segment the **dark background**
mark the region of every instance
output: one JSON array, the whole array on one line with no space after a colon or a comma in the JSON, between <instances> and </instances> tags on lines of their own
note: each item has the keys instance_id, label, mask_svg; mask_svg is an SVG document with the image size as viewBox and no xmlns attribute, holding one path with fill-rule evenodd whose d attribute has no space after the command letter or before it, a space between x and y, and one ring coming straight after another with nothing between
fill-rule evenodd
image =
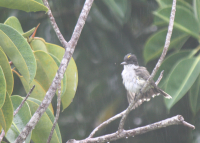
<instances>
[{"instance_id":1,"label":"dark background","mask_svg":"<svg viewBox=\"0 0 200 143\"><path fill-rule=\"evenodd\" d=\"M123 68L120 64L123 60L124 55L128 53L133 53L137 55L140 65L147 66L150 73L158 60L156 60L144 65L142 53L145 42L151 34L157 31L158 27L153 25L153 12L159 7L155 0L128 0L123 3L122 0L119 0L119 6L123 7L124 13L124 17L120 18L116 14L111 11L109 6L102 0L95 0L84 27L73 56L76 62L79 75L78 88L74 99L70 106L60 115L59 122L60 129L63 139L63 143L70 139L83 139L87 137L96 126L105 120L122 111L128 106L125 89L122 83L121 72ZM198 114L194 117L191 112L188 100L188 95L185 95L168 113L165 107L162 96L157 97L143 104L135 110L131 112L126 122L125 129L129 129L153 123L173 116L179 114L183 115L186 121L196 125L195 131L183 126L172 126L127 139L122 139L114 142L119 143L123 142L128 143L183 143L200 142L199 125L200 116ZM20 21L25 32L40 23L36 36L44 38L48 42L61 45L53 30L48 17L44 12L28 13L22 11L0 8L1 15L0 16L2 24L9 16L16 16ZM67 42L71 36L84 2L83 0L49 0L52 11L58 25ZM118 129L119 119L118 119L97 133L96 136L102 135L114 132ZM15 77L15 85L14 94L26 95L23 88L20 84L20 80ZM186 44L194 43L194 40L190 38ZM56 100L54 97L53 105L56 106Z\"/></svg>"}]
</instances>

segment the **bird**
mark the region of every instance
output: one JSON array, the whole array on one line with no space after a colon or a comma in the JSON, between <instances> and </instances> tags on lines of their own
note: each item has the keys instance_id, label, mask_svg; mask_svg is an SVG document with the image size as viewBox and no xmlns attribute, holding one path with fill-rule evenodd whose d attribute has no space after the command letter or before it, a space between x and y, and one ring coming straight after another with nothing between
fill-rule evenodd
<instances>
[{"instance_id":1,"label":"bird","mask_svg":"<svg viewBox=\"0 0 200 143\"><path fill-rule=\"evenodd\" d=\"M121 74L122 75L123 83L127 91L127 96L129 104L130 104L132 100L135 100L135 96L141 92L141 90L147 80L150 76L149 72L148 71L145 67L139 66L137 58L134 54L128 53L130 54L125 55L124 60L124 61L120 64L124 66L124 68ZM172 97L157 86L153 80L151 80L149 85L147 88L146 92L144 93L143 94L141 98L142 98L138 104L141 104L143 100L144 101L149 101L151 97L154 97L161 94L166 98L169 99L173 98Z\"/></svg>"}]
</instances>

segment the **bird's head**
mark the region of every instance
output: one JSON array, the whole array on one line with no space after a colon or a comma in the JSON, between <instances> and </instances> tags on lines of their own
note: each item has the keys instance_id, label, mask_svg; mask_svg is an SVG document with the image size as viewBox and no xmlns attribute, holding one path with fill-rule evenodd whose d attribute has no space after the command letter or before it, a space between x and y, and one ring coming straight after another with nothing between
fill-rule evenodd
<instances>
[{"instance_id":1,"label":"bird's head","mask_svg":"<svg viewBox=\"0 0 200 143\"><path fill-rule=\"evenodd\" d=\"M121 64L122 65L133 65L138 66L138 63L137 58L134 54L128 53L130 54L125 55L124 60Z\"/></svg>"}]
</instances>

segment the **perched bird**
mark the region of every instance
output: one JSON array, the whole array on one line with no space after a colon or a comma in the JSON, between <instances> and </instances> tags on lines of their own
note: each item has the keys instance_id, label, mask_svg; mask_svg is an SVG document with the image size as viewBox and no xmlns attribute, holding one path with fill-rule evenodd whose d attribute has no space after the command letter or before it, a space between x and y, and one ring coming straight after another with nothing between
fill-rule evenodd
<instances>
[{"instance_id":1,"label":"perched bird","mask_svg":"<svg viewBox=\"0 0 200 143\"><path fill-rule=\"evenodd\" d=\"M127 96L129 104L130 104L131 101L135 99L135 95L136 95L141 91L141 87L142 88L149 77L150 75L146 68L138 65L137 57L133 54L129 53L124 57L124 61L120 64L123 65L124 65L124 69L121 74L122 75L123 83L127 91ZM143 94L142 99L140 102L143 101L150 100L150 98L160 94L162 94L164 97L169 99L172 98L171 96L156 86L155 82L152 80L151 82L150 80L150 85L151 86L147 87L147 91Z\"/></svg>"}]
</instances>

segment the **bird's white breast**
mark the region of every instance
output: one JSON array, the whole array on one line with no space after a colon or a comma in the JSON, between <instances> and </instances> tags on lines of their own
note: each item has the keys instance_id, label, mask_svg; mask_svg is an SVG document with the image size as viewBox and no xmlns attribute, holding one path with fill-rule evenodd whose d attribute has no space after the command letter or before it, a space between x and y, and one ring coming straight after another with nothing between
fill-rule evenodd
<instances>
[{"instance_id":1,"label":"bird's white breast","mask_svg":"<svg viewBox=\"0 0 200 143\"><path fill-rule=\"evenodd\" d=\"M137 68L138 68L138 66L132 65L124 65L124 71L123 69L121 76L122 74L123 83L126 89L129 91L136 93L140 92L139 91L142 87L141 83L138 82L140 82L137 78L137 76L134 69Z\"/></svg>"}]
</instances>

